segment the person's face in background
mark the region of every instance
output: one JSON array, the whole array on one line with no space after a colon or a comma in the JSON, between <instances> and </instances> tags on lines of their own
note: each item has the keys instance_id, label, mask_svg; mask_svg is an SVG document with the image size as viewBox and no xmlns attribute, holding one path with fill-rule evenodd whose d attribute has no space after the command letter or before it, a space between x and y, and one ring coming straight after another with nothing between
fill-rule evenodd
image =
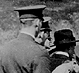
<instances>
[{"instance_id":1,"label":"person's face in background","mask_svg":"<svg viewBox=\"0 0 79 73\"><path fill-rule=\"evenodd\" d=\"M49 35L50 37L50 32L49 31L45 31L43 34L42 39L44 42L47 38L48 40Z\"/></svg>"},{"instance_id":2,"label":"person's face in background","mask_svg":"<svg viewBox=\"0 0 79 73\"><path fill-rule=\"evenodd\" d=\"M40 32L41 27L42 25L42 21L41 20L37 18L37 19L34 20L33 23L35 26L36 31L35 32L35 37L37 37Z\"/></svg>"},{"instance_id":3,"label":"person's face in background","mask_svg":"<svg viewBox=\"0 0 79 73\"><path fill-rule=\"evenodd\" d=\"M49 32L47 30L44 34L44 38L47 39L49 36Z\"/></svg>"}]
</instances>

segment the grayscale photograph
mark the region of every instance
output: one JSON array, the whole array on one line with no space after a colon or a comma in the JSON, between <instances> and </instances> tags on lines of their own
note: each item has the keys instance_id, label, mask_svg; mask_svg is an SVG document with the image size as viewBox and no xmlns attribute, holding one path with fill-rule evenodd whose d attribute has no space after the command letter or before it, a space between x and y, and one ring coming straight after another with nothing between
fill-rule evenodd
<instances>
[{"instance_id":1,"label":"grayscale photograph","mask_svg":"<svg viewBox=\"0 0 79 73\"><path fill-rule=\"evenodd\" d=\"M79 0L0 0L0 73L79 73Z\"/></svg>"}]
</instances>

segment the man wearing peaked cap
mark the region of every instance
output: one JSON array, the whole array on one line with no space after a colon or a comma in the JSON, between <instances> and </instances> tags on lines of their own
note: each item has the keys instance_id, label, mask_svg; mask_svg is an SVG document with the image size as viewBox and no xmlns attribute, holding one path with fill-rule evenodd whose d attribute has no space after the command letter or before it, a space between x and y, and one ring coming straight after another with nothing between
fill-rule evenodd
<instances>
[{"instance_id":1,"label":"man wearing peaked cap","mask_svg":"<svg viewBox=\"0 0 79 73\"><path fill-rule=\"evenodd\" d=\"M3 46L0 47L0 55L1 59L2 59L0 63L1 63L0 66L0 73L48 73L52 72L50 70L50 64L49 55L46 49L35 42L35 38L36 32L37 34L39 30L39 26L41 26L41 22L40 22L41 20L39 19L43 17L38 18L40 17L38 16L37 15L41 15L42 15L42 14L42 12L45 7L41 6L42 7L34 6L28 6L30 7L21 8L16 9L19 13L20 15L20 17L25 14L29 16L27 17L28 16L23 16L22 19L25 19L24 24L22 24L22 29L21 29L19 34L17 38L7 43ZM34 18L30 16L32 15L36 16L36 18ZM38 13L40 11L41 13ZM36 15L35 13L36 13L38 14ZM21 13L22 11L22 14L20 14Z\"/></svg>"},{"instance_id":2,"label":"man wearing peaked cap","mask_svg":"<svg viewBox=\"0 0 79 73\"><path fill-rule=\"evenodd\" d=\"M51 55L50 54L52 61L52 70L56 69L55 68L63 63L68 60L71 61L73 60L71 59L75 59L76 61L76 55L74 50L76 45L76 42L78 42L78 39L77 41L73 35L73 32L69 29L61 29L63 30L59 30L54 33L54 39L55 37L54 45L57 47L55 49L49 52ZM51 54L51 53L52 53L53 54ZM57 63L54 63L55 62ZM53 65L54 65L54 66L53 67ZM52 71L52 73L53 73L53 72Z\"/></svg>"}]
</instances>

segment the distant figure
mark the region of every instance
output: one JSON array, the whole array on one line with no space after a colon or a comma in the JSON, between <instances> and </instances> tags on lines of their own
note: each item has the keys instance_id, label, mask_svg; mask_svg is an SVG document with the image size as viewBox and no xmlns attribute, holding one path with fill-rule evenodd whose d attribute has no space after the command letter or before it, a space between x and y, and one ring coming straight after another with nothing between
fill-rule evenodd
<instances>
[{"instance_id":1,"label":"distant figure","mask_svg":"<svg viewBox=\"0 0 79 73\"><path fill-rule=\"evenodd\" d=\"M43 17L44 19L44 21L41 27L40 32L41 33L39 33L37 38L41 40L41 42L39 42L39 44L45 47L47 46L48 48L49 46L48 47L50 40L50 31L52 31L49 26L49 23L48 23L51 18L52 17Z\"/></svg>"},{"instance_id":2,"label":"distant figure","mask_svg":"<svg viewBox=\"0 0 79 73\"><path fill-rule=\"evenodd\" d=\"M40 31L43 33L41 38L42 40L42 42L40 44L46 47L47 46L48 47L50 46L46 45L46 42L49 41L49 43L51 39L50 34L51 29L47 28L43 29Z\"/></svg>"},{"instance_id":3,"label":"distant figure","mask_svg":"<svg viewBox=\"0 0 79 73\"><path fill-rule=\"evenodd\" d=\"M41 46L35 42L35 37L39 31L40 25L41 27L42 17L42 12L45 8L47 6L43 5L38 5L34 6L29 6L20 8L16 8L16 11L18 11L20 15L20 17L19 17L22 24L22 29L21 29L19 34L17 38L7 43L3 46L0 47L0 73L51 73L50 68L50 62L49 55L46 49Z\"/></svg>"},{"instance_id":4,"label":"distant figure","mask_svg":"<svg viewBox=\"0 0 79 73\"><path fill-rule=\"evenodd\" d=\"M77 41L73 35L73 32L69 29L61 29L63 30L59 30L54 33L54 37L55 39L54 44L56 47L57 48L53 49L50 51L49 52L52 62L52 73L53 73L53 69L54 71L58 66L62 67L60 65L64 64L65 62L69 62L67 64L71 62L73 60L77 61L76 60L76 55L74 51L76 44ZM65 68L63 68L63 66L61 71ZM58 71L58 73L59 73L59 72ZM62 73L63 72L61 72L61 73Z\"/></svg>"}]
</instances>

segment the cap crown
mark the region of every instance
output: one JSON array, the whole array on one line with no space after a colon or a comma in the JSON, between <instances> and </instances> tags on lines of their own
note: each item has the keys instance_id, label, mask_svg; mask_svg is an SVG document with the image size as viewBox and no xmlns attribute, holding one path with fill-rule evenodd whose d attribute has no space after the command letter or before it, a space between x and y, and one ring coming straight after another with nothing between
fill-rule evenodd
<instances>
[{"instance_id":1,"label":"cap crown","mask_svg":"<svg viewBox=\"0 0 79 73\"><path fill-rule=\"evenodd\" d=\"M36 17L42 19L43 19L43 10L47 7L44 5L36 5L32 6L28 6L19 8L14 8L16 9L14 10L19 12L19 17L26 18L27 18L31 17L29 18ZM22 17L22 16L23 16L24 17Z\"/></svg>"}]
</instances>

